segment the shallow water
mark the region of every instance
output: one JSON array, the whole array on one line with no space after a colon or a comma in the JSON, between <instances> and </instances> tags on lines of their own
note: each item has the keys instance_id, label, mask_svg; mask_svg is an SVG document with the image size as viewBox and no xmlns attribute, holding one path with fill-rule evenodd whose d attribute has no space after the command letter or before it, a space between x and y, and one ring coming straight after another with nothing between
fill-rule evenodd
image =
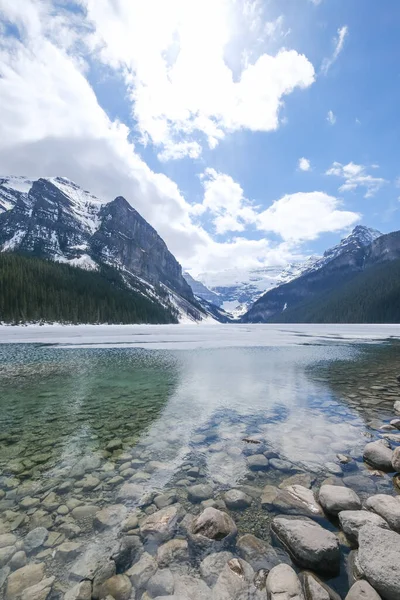
<instances>
[{"instance_id":1,"label":"shallow water","mask_svg":"<svg viewBox=\"0 0 400 600\"><path fill-rule=\"evenodd\" d=\"M38 344L0 344L0 533L12 530L21 539L38 524L56 532L65 523L73 523L70 500L102 507L114 504L124 482L135 482L152 495L172 489L185 508L194 514L201 509L187 500L186 488L195 483L211 483L215 500L227 489L244 485L262 488L268 484L278 485L286 478L298 472L310 473L315 487L328 476L337 475L362 495L377 492L394 493L391 475L373 476L360 459L365 443L377 435L376 426L393 418L392 405L399 397L399 387L395 378L399 366L400 348L395 342L371 345L328 338L308 338L306 346L298 336L292 343L235 347L233 335L229 348L161 349L122 348L118 345L104 348L88 347L82 337L81 348ZM232 513L241 533L250 532L269 541L269 524L272 514L254 502L250 508ZM119 532L118 527L103 538L94 533L91 522L86 520L74 541L82 541L80 555L109 552ZM29 560L45 560L49 573L56 573L60 590L66 589L76 561L61 562L53 548L38 547ZM247 456L263 451L286 462L261 473L248 470ZM96 466L78 476L71 474L71 467L86 457L97 458ZM347 588L345 572L331 584L342 592ZM354 459L349 465L339 465L338 452ZM107 445L117 438L122 446L113 452L107 451ZM198 332L195 342L211 335L210 328ZM95 478L93 490L86 479L89 474ZM125 500L125 504L134 509L137 502ZM248 438L261 444L246 443Z\"/></svg>"}]
</instances>

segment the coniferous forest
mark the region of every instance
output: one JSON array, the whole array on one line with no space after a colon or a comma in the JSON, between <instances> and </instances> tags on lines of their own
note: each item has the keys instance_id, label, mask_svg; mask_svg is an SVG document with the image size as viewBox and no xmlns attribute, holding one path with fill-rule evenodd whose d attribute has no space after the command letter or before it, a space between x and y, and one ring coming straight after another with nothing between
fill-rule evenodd
<instances>
[{"instance_id":1,"label":"coniferous forest","mask_svg":"<svg viewBox=\"0 0 400 600\"><path fill-rule=\"evenodd\" d=\"M176 323L177 319L175 312L150 301L139 293L127 288L117 270L103 265L98 271L88 271L68 265L14 253L0 253L0 322L11 323L40 322L97 323Z\"/></svg>"},{"instance_id":2,"label":"coniferous forest","mask_svg":"<svg viewBox=\"0 0 400 600\"><path fill-rule=\"evenodd\" d=\"M324 293L313 300L286 310L272 320L273 322L288 323L400 323L400 260L396 260L370 267L356 275L349 281L343 283L328 293Z\"/></svg>"}]
</instances>

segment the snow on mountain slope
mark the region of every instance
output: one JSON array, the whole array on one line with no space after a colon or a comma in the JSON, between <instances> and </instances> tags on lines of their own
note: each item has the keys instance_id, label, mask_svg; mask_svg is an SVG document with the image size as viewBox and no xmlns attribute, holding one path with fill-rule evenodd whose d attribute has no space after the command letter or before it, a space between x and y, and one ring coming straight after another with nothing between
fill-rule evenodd
<instances>
[{"instance_id":1,"label":"snow on mountain slope","mask_svg":"<svg viewBox=\"0 0 400 600\"><path fill-rule=\"evenodd\" d=\"M0 212L11 210L22 196L26 198L33 182L29 179L23 176L7 177L0 177Z\"/></svg>"}]
</instances>

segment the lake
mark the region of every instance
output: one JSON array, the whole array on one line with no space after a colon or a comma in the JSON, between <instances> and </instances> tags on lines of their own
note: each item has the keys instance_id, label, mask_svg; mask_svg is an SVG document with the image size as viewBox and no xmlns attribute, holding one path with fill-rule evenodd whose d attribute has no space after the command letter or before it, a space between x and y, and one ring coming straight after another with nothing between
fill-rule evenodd
<instances>
[{"instance_id":1,"label":"lake","mask_svg":"<svg viewBox=\"0 0 400 600\"><path fill-rule=\"evenodd\" d=\"M280 512L279 505L262 506L260 498L265 486L281 487L295 475L315 491L326 478L339 478L363 498L374 493L396 494L391 476L371 470L361 459L365 443L379 437L378 428L393 419L393 403L400 398L397 377L400 370L400 326L307 326L208 325L202 326L86 326L0 327L0 536L8 536L15 553L27 550L27 563L43 563L47 577L54 576L49 598L60 598L95 565L106 562L125 537L139 539L138 521L166 506L180 504L186 515L197 515L209 503L229 511L241 535L251 533L273 546L281 560L291 561L270 532L271 518ZM343 595L348 588L345 561L350 549L344 544L341 574L330 579L330 585ZM223 505L226 492L232 489L242 490L250 501L240 507ZM205 549L192 548L187 569L197 577ZM0 586L18 561L0 552ZM336 522L324 519L324 526L337 532ZM180 539L186 538L184 526L173 534ZM103 509L117 506L111 519ZM145 548L155 556L159 543Z\"/></svg>"}]
</instances>

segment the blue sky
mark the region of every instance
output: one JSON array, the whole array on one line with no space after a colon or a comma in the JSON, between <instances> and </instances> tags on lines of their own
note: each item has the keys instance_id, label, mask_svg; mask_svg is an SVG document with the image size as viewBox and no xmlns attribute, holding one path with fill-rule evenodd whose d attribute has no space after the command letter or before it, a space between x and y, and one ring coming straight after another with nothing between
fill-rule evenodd
<instances>
[{"instance_id":1,"label":"blue sky","mask_svg":"<svg viewBox=\"0 0 400 600\"><path fill-rule=\"evenodd\" d=\"M161 234L183 265L195 273L276 266L322 252L359 223L387 232L400 228L400 168L398 163L400 67L400 4L395 0L231 0L92 0L60 1L0 0L2 41L0 47L0 107L3 117L0 127L0 162L4 174L25 174L33 177L63 175L109 201L122 193Z\"/></svg>"}]
</instances>

